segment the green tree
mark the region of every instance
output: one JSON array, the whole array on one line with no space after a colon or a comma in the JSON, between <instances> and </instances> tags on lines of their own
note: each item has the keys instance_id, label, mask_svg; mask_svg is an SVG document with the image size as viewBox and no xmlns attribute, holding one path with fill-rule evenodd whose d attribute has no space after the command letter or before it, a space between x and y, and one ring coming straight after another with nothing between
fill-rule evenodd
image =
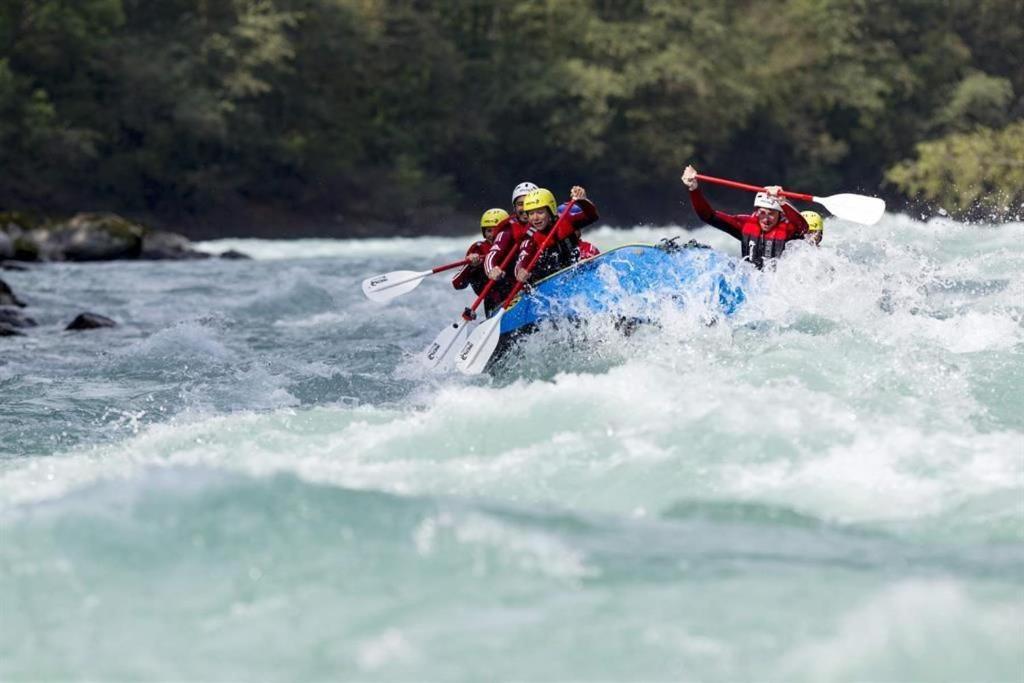
<instances>
[{"instance_id":1,"label":"green tree","mask_svg":"<svg viewBox=\"0 0 1024 683\"><path fill-rule=\"evenodd\" d=\"M1024 121L1018 121L998 131L982 127L971 132L955 133L939 139L917 144L917 159L898 164L888 171L887 178L909 195L933 202L946 209L962 213L969 211L995 219L1020 219L1024 214Z\"/></svg>"}]
</instances>

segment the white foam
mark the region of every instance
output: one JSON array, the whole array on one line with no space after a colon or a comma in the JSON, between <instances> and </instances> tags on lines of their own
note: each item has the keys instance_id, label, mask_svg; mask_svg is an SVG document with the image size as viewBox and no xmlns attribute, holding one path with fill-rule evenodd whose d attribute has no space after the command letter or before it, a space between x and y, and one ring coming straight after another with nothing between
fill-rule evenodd
<instances>
[{"instance_id":1,"label":"white foam","mask_svg":"<svg viewBox=\"0 0 1024 683\"><path fill-rule=\"evenodd\" d=\"M493 574L494 570L487 566L492 562L498 562L528 572L539 573L553 578L571 580L596 576L600 573L594 568L588 567L582 553L568 546L555 535L537 530L523 529L479 512L460 513L444 512L424 519L412 534L418 552L425 557L439 552L438 546L450 540L473 550L478 573ZM498 556L494 559L490 558L491 553Z\"/></svg>"},{"instance_id":2,"label":"white foam","mask_svg":"<svg viewBox=\"0 0 1024 683\"><path fill-rule=\"evenodd\" d=\"M722 497L783 504L824 518L864 522L888 522L940 516L972 500L1005 491L1023 490L1018 432L979 433L955 406L936 412L920 406L897 415L863 414L837 396L792 380L743 380L732 360L692 348L664 361L629 361L601 374L562 374L550 382L521 381L505 387L446 385L424 398L423 407L385 410L370 407L289 409L152 425L120 444L23 463L6 463L0 474L0 498L15 504L51 498L99 479L134 477L140 467L191 465L262 475L287 471L313 482L407 494L449 494L550 503L563 507L631 514L634 509L663 510L678 499Z\"/></svg>"},{"instance_id":3,"label":"white foam","mask_svg":"<svg viewBox=\"0 0 1024 683\"><path fill-rule=\"evenodd\" d=\"M318 258L361 258L399 254L408 254L417 256L442 255L462 250L480 237L468 233L465 237L439 237L344 239L317 239L275 240L248 238L222 239L199 242L194 245L196 249L207 253L216 254L233 249L244 253L258 260L272 260Z\"/></svg>"},{"instance_id":4,"label":"white foam","mask_svg":"<svg viewBox=\"0 0 1024 683\"><path fill-rule=\"evenodd\" d=\"M779 679L818 681L915 679L920 680L973 680L980 664L1021 662L1024 657L1021 641L1023 601L997 606L977 604L955 581L933 580L913 580L892 584L837 619L833 632L796 647L783 658ZM1021 671L1008 668L1005 680L1013 680ZM986 677L993 676L989 668Z\"/></svg>"}]
</instances>

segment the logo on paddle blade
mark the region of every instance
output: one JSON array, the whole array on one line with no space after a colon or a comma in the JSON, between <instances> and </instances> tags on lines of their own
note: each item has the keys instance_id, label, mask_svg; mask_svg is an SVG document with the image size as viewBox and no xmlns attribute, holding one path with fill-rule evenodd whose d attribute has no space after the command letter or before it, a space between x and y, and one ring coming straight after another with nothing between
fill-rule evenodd
<instances>
[{"instance_id":1,"label":"logo on paddle blade","mask_svg":"<svg viewBox=\"0 0 1024 683\"><path fill-rule=\"evenodd\" d=\"M426 356L428 360L434 360L437 354L440 349L440 345L435 342L431 344L431 345Z\"/></svg>"},{"instance_id":2,"label":"logo on paddle blade","mask_svg":"<svg viewBox=\"0 0 1024 683\"><path fill-rule=\"evenodd\" d=\"M387 275L382 275L377 277L370 280L369 285L373 287L388 281Z\"/></svg>"},{"instance_id":3,"label":"logo on paddle blade","mask_svg":"<svg viewBox=\"0 0 1024 683\"><path fill-rule=\"evenodd\" d=\"M467 341L459 355L459 358L464 361L468 359L468 358L475 346L474 342L470 341Z\"/></svg>"}]
</instances>

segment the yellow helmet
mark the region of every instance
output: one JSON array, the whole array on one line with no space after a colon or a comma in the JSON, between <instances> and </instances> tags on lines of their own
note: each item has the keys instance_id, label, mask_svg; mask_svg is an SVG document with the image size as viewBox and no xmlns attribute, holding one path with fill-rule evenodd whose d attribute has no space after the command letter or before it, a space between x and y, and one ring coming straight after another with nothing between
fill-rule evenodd
<instances>
[{"instance_id":1,"label":"yellow helmet","mask_svg":"<svg viewBox=\"0 0 1024 683\"><path fill-rule=\"evenodd\" d=\"M805 211L800 213L805 219L808 225L808 230L811 232L823 232L823 219L819 213L812 211Z\"/></svg>"},{"instance_id":2,"label":"yellow helmet","mask_svg":"<svg viewBox=\"0 0 1024 683\"><path fill-rule=\"evenodd\" d=\"M541 188L531 192L524 198L523 211L529 211L545 207L547 207L553 216L557 216L557 203L553 194L547 189Z\"/></svg>"},{"instance_id":3,"label":"yellow helmet","mask_svg":"<svg viewBox=\"0 0 1024 683\"><path fill-rule=\"evenodd\" d=\"M509 213L503 209L499 208L490 208L481 215L480 226L482 230L495 227L500 223L509 217Z\"/></svg>"}]
</instances>

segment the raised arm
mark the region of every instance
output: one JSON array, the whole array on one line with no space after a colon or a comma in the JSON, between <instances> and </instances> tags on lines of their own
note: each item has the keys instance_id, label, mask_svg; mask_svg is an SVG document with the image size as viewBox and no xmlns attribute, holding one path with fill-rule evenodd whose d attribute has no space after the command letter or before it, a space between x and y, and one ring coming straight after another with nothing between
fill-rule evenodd
<instances>
[{"instance_id":1,"label":"raised arm","mask_svg":"<svg viewBox=\"0 0 1024 683\"><path fill-rule=\"evenodd\" d=\"M705 222L723 231L737 239L741 239L741 228L748 216L727 214L713 209L701 191L696 177L697 173L693 166L687 166L682 175L682 181L689 191L690 199L696 214Z\"/></svg>"}]
</instances>

